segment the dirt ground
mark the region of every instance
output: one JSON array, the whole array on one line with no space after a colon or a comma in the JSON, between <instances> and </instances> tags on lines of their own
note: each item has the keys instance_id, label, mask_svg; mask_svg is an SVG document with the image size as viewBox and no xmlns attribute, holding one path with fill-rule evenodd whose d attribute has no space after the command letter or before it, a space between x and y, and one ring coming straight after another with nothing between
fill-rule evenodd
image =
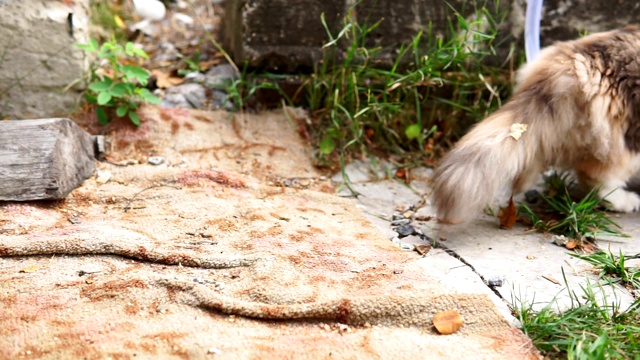
<instances>
[{"instance_id":1,"label":"dirt ground","mask_svg":"<svg viewBox=\"0 0 640 360\"><path fill-rule=\"evenodd\" d=\"M299 137L296 124L306 116L295 108L254 115L145 107L142 112L143 123L138 129L122 126L110 129L107 161L98 162L96 175L70 194L64 202L0 203L0 358L54 359L207 358L251 359L256 358L425 358L490 359L539 358L529 339L500 315L491 301L483 295L461 293L435 279L422 264L418 253L401 251L364 218L352 199L336 196L333 183L314 169L308 147ZM443 310L457 310L465 320L461 330L451 335L439 335L432 326L432 315Z\"/></svg>"}]
</instances>

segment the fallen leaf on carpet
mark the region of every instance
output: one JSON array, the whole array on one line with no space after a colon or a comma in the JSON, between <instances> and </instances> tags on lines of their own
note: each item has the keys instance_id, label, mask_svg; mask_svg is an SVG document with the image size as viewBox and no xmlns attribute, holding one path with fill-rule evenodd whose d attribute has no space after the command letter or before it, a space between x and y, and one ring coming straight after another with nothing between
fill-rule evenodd
<instances>
[{"instance_id":1,"label":"fallen leaf on carpet","mask_svg":"<svg viewBox=\"0 0 640 360\"><path fill-rule=\"evenodd\" d=\"M441 334L446 335L451 334L456 332L460 329L463 324L463 318L457 311L453 310L446 311L435 314L433 319L433 323L437 331Z\"/></svg>"}]
</instances>

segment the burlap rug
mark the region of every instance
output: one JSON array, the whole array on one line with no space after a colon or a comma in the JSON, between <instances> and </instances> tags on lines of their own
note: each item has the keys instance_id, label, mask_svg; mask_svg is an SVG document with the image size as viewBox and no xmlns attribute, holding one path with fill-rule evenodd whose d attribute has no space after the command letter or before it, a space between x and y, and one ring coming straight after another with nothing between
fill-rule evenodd
<instances>
[{"instance_id":1,"label":"burlap rug","mask_svg":"<svg viewBox=\"0 0 640 360\"><path fill-rule=\"evenodd\" d=\"M0 204L0 358L174 359L226 358L230 359L277 358L402 359L406 358L495 359L538 358L528 338L504 319L485 295L454 293L419 267L420 255L398 249L362 216L352 200L335 196L333 185L315 171L297 125L305 116L293 109L256 115L234 115L223 112L193 112L173 109L145 108L142 125L137 131L124 127L110 133L109 162L98 163L99 173L73 192L66 201ZM459 333L439 336L432 326L432 314L445 310L458 310L465 321ZM162 165L149 165L149 156L161 156Z\"/></svg>"}]
</instances>

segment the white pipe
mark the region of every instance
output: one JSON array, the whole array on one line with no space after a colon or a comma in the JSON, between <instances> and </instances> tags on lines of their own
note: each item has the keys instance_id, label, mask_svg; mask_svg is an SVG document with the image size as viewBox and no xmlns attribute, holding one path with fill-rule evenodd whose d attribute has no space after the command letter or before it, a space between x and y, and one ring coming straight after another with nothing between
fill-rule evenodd
<instances>
[{"instance_id":1,"label":"white pipe","mask_svg":"<svg viewBox=\"0 0 640 360\"><path fill-rule=\"evenodd\" d=\"M537 56L540 50L540 25L541 21L543 0L527 0L526 16L525 21L525 52L528 63L529 62L533 61Z\"/></svg>"}]
</instances>

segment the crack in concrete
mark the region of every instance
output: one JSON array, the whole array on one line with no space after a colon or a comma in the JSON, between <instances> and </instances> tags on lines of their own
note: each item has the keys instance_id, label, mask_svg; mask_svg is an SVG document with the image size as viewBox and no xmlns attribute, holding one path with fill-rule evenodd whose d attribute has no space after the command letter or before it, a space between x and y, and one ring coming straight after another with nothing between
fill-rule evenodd
<instances>
[{"instance_id":1,"label":"crack in concrete","mask_svg":"<svg viewBox=\"0 0 640 360\"><path fill-rule=\"evenodd\" d=\"M431 241L434 247L444 250L447 254L455 258L467 266L481 279L483 283L497 295L503 301L508 304L508 303L496 288L498 286L493 286L489 284L489 283L480 272L477 271L473 265L456 252L440 242L432 239L428 236L423 234L424 238L420 236L423 240Z\"/></svg>"}]
</instances>

